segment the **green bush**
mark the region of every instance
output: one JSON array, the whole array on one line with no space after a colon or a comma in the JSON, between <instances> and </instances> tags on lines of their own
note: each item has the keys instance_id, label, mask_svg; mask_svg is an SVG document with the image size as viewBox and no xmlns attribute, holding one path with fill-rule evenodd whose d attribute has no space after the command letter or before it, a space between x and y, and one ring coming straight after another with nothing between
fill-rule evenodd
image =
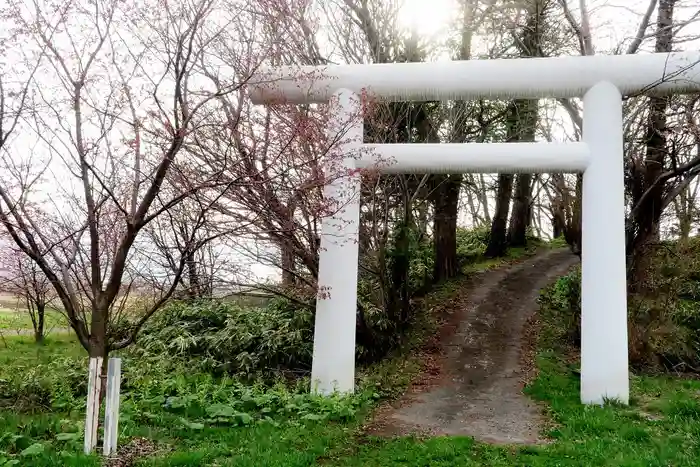
<instances>
[{"instance_id":1,"label":"green bush","mask_svg":"<svg viewBox=\"0 0 700 467\"><path fill-rule=\"evenodd\" d=\"M490 230L490 226L483 226L473 229L467 229L458 227L456 232L457 242L457 254L461 262L465 262L471 260L475 260L483 255L489 242Z\"/></svg>"},{"instance_id":2,"label":"green bush","mask_svg":"<svg viewBox=\"0 0 700 467\"><path fill-rule=\"evenodd\" d=\"M421 235L413 229L410 234L410 244L409 279L410 289L414 294L424 292L432 285L435 260L434 248L429 238Z\"/></svg>"},{"instance_id":3,"label":"green bush","mask_svg":"<svg viewBox=\"0 0 700 467\"><path fill-rule=\"evenodd\" d=\"M475 261L481 258L485 252L489 242L490 236L490 225L483 225L472 229L457 227L457 254L462 264ZM528 228L526 235L527 244L531 246L537 245L543 243L542 239L536 236L535 232L532 228Z\"/></svg>"},{"instance_id":4,"label":"green bush","mask_svg":"<svg viewBox=\"0 0 700 467\"><path fill-rule=\"evenodd\" d=\"M630 332L630 357L632 362L640 366L669 369L676 371L700 371L700 273L700 238L693 238L683 241L662 243L653 250L651 273L648 278L651 292L629 298Z\"/></svg>"},{"instance_id":5,"label":"green bush","mask_svg":"<svg viewBox=\"0 0 700 467\"><path fill-rule=\"evenodd\" d=\"M188 362L155 356L123 355L121 394L120 427L133 424L171 427L174 423L184 429L199 430L205 426L222 425L235 427L263 423L292 423L346 421L354 418L358 410L366 406L369 401L380 397L368 388L352 396L334 395L327 397L309 393L309 379L301 378L293 382L281 381L270 384L262 382L244 382L237 378L227 376L217 377L207 373L195 371ZM0 409L21 401L21 406L10 407L16 411L30 412L83 413L86 401L86 392L84 386L74 390L69 386L76 381L84 382L87 378L87 358L57 359L57 364L38 363L32 371L13 372L17 375L9 380L3 380L3 391L0 395ZM51 427L51 433L27 433L32 438L43 438L67 441L71 436L62 433L68 431L65 427ZM0 454L4 446L0 431Z\"/></svg>"},{"instance_id":6,"label":"green bush","mask_svg":"<svg viewBox=\"0 0 700 467\"><path fill-rule=\"evenodd\" d=\"M49 409L63 409L69 411L73 409L80 409L80 404L76 405L76 400L87 395L87 359L82 359L67 357L57 357L49 363L27 367L20 365L14 367L12 372L3 372L0 378L0 408L7 407L19 412L30 412Z\"/></svg>"},{"instance_id":7,"label":"green bush","mask_svg":"<svg viewBox=\"0 0 700 467\"><path fill-rule=\"evenodd\" d=\"M283 299L274 299L267 306L259 308L244 307L224 301L177 302L169 305L147 324L139 340L139 348L147 353L166 354L174 358L191 359L204 370L219 374L225 373L243 375L254 378L271 376L289 372L307 373L311 363L313 334L313 314L310 310Z\"/></svg>"},{"instance_id":8,"label":"green bush","mask_svg":"<svg viewBox=\"0 0 700 467\"><path fill-rule=\"evenodd\" d=\"M173 358L189 359L203 370L215 374L245 375L254 379L290 375L306 374L310 371L313 343L313 311L287 300L277 298L264 306L256 307L223 301L175 302L169 305L146 324L139 338L137 350L144 354L167 355ZM401 341L402 327L407 323L399 322L397 310L388 310L387 285L382 289L376 276L362 272L358 285L358 299L366 327L358 334L357 357L360 362L374 361L384 355ZM411 298L424 293L432 287L435 258L431 239L412 229L402 232L396 231L387 251L387 269L401 261L408 266L408 294ZM459 228L457 234L459 255L464 259L481 255L487 245L489 228L470 230ZM392 284L388 289L396 292L401 284ZM387 270L386 277L391 281L391 271Z\"/></svg>"},{"instance_id":9,"label":"green bush","mask_svg":"<svg viewBox=\"0 0 700 467\"><path fill-rule=\"evenodd\" d=\"M700 372L700 271L700 238L681 242L667 242L659 246L653 253L651 272L649 279L653 293L628 296L628 303L630 363L640 369L657 369ZM545 290L541 296L542 303L557 314L563 330L560 337L571 345L580 346L581 295L580 284L580 269L576 269Z\"/></svg>"},{"instance_id":10,"label":"green bush","mask_svg":"<svg viewBox=\"0 0 700 467\"><path fill-rule=\"evenodd\" d=\"M557 311L560 316L560 321L563 325L565 332L565 338L568 344L576 346L580 346L581 330L581 275L580 266L573 270L573 271L557 280L551 287L547 288L541 296L541 300L552 309Z\"/></svg>"},{"instance_id":11,"label":"green bush","mask_svg":"<svg viewBox=\"0 0 700 467\"><path fill-rule=\"evenodd\" d=\"M431 239L420 232L415 228L396 226L392 232L387 246L386 257L386 276L391 281L393 267L403 271L404 264L408 269L408 287L412 294L423 292L428 287L432 286L435 257ZM397 289L405 284L392 284ZM376 276L372 276L370 280L377 280Z\"/></svg>"}]
</instances>

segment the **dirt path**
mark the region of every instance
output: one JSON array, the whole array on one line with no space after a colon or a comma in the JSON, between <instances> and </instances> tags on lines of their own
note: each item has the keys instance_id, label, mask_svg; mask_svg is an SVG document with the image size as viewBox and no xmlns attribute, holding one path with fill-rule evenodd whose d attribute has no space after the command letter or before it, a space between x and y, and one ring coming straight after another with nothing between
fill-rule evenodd
<instances>
[{"instance_id":1,"label":"dirt path","mask_svg":"<svg viewBox=\"0 0 700 467\"><path fill-rule=\"evenodd\" d=\"M420 393L408 393L394 408L380 412L372 433L383 435L427 434L436 435L467 435L486 442L528 444L540 442L540 409L522 393L521 349L523 344L522 334L525 324L536 308L536 301L539 291L576 263L578 259L567 250L549 250L510 268L487 272L463 292L468 297L461 302L456 329L443 345L444 365L444 377L430 389Z\"/></svg>"}]
</instances>

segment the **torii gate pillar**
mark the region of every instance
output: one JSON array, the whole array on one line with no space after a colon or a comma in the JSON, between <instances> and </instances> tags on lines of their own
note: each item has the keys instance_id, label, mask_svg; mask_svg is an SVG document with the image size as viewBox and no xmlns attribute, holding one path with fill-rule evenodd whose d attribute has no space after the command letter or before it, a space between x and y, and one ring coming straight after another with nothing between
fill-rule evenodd
<instances>
[{"instance_id":1,"label":"torii gate pillar","mask_svg":"<svg viewBox=\"0 0 700 467\"><path fill-rule=\"evenodd\" d=\"M599 404L609 398L627 404L629 399L627 308L625 233L625 219L622 97L618 89L609 82L601 82L593 87L584 95L583 140L588 144L590 152L590 162L583 175L582 211L581 338L581 399L583 403Z\"/></svg>"}]
</instances>

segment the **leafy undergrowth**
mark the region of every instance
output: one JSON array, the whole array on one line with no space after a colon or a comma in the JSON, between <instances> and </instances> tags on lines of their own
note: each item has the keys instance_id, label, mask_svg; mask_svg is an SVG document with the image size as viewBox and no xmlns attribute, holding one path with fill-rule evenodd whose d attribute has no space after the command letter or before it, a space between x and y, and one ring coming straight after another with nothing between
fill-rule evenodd
<instances>
[{"instance_id":1,"label":"leafy undergrowth","mask_svg":"<svg viewBox=\"0 0 700 467\"><path fill-rule=\"evenodd\" d=\"M561 243L549 242L544 242L543 240L528 233L527 239L528 247L513 247L508 249L507 253L504 257L492 258L486 258L483 256L486 250L489 240L490 230L484 227L480 227L475 229L457 229L457 253L462 265L461 272L466 275L476 272L502 267L513 261L526 257L535 253L538 249L552 247L562 247Z\"/></svg>"},{"instance_id":2,"label":"leafy undergrowth","mask_svg":"<svg viewBox=\"0 0 700 467\"><path fill-rule=\"evenodd\" d=\"M307 374L310 370L313 341L313 315L309 309L299 307L290 301L278 298L271 300L263 306L253 307L230 301L173 302L148 322L139 337L139 344L135 350L147 357L167 356L186 362L189 367L205 373L246 375L248 379L274 378L283 375Z\"/></svg>"},{"instance_id":3,"label":"leafy undergrowth","mask_svg":"<svg viewBox=\"0 0 700 467\"><path fill-rule=\"evenodd\" d=\"M154 458L141 460L139 465L158 466L182 465L291 466L313 465L318 459L327 458L353 438L362 422L377 400L398 397L422 369L421 349L436 330L436 317L442 304L459 293L460 280L442 283L431 293L421 298L412 330L390 354L379 363L358 370L358 391L354 396L323 398L308 394L308 379L251 382L225 376L214 376L205 369L201 356L194 365L181 358L164 358L162 352L135 351L121 355L123 372L120 429L120 446L138 436L157 442L160 451ZM67 334L47 338L44 346L36 346L29 336L8 338L0 344L0 466L99 465L99 457L81 455L86 385L87 358L75 339ZM211 349L222 343L196 340L202 330L188 329L190 349L207 349L202 356L211 359ZM259 343L247 342L248 348L263 345L270 355L281 355L297 342L283 340L276 344L269 341ZM165 352L176 355L180 342L174 334ZM507 260L483 262L482 270L494 267ZM260 333L273 337L280 333L276 327ZM515 250L509 260L522 257L527 251ZM284 310L277 310L286 318L281 322L291 323ZM149 346L155 345L146 333L145 340ZM206 308L205 314L216 310Z\"/></svg>"},{"instance_id":4,"label":"leafy undergrowth","mask_svg":"<svg viewBox=\"0 0 700 467\"><path fill-rule=\"evenodd\" d=\"M696 374L700 373L700 272L700 238L696 237L682 241L664 242L655 246L652 253L646 287L628 297L630 363L639 372L666 372ZM573 345L579 345L581 310L580 304L581 284L580 269L576 269L556 283L549 295L550 306L561 310L568 332L564 337Z\"/></svg>"},{"instance_id":5,"label":"leafy undergrowth","mask_svg":"<svg viewBox=\"0 0 700 467\"><path fill-rule=\"evenodd\" d=\"M361 414L379 394L365 389L350 397L337 396L325 398L307 393L308 381L299 380L296 385L280 382L274 385L244 384L232 378L215 378L208 374L193 372L179 363L123 355L123 365L120 437L122 444L132 437L143 437L156 441L169 455L144 465L207 465L224 455L232 465L276 465L308 465L308 459L320 455L329 444L343 439ZM27 338L7 338L7 347L0 349L0 465L37 465L98 465L98 458L81 456L87 361L76 342L65 336L49 339L43 347L37 347ZM311 435L309 447L299 450L300 442ZM279 453L270 446L288 446ZM288 463L292 456L303 464Z\"/></svg>"},{"instance_id":6,"label":"leafy undergrowth","mask_svg":"<svg viewBox=\"0 0 700 467\"><path fill-rule=\"evenodd\" d=\"M307 393L308 381L257 384L226 377L216 377L177 361L132 354L123 355L123 371L120 446L139 436L154 441L159 449L154 456L140 459L136 465L153 467L172 466L426 466L565 466L691 466L700 465L700 384L696 381L634 376L631 406L584 407L579 404L577 364L567 343L566 314L551 305L551 290L543 295L538 363L539 376L526 391L547 405L552 424L548 432L554 443L537 447L498 447L474 442L470 439L446 437L428 439L402 438L391 440L365 437L360 426L378 400L398 396L422 368L420 349L437 326L429 313L421 314L412 334L389 358L358 373L358 392L352 397L321 398ZM77 343L68 336L55 336L42 347L33 346L30 338L8 338L6 349L0 341L0 466L98 466L101 461L98 457L81 455L87 361ZM459 292L460 281L446 283L422 300L422 310L434 309Z\"/></svg>"},{"instance_id":7,"label":"leafy undergrowth","mask_svg":"<svg viewBox=\"0 0 700 467\"><path fill-rule=\"evenodd\" d=\"M462 274L469 275L477 272L495 269L506 266L507 265L515 260L523 259L536 253L538 247L543 247L546 245L534 245L529 247L525 247L509 248L507 257L487 258L482 258L478 261L464 265L461 270Z\"/></svg>"}]
</instances>

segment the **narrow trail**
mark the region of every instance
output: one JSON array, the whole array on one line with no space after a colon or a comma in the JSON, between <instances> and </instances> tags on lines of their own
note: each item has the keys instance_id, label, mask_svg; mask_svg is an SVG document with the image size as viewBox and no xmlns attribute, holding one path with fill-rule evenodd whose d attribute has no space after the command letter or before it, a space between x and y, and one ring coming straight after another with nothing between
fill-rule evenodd
<instances>
[{"instance_id":1,"label":"narrow trail","mask_svg":"<svg viewBox=\"0 0 700 467\"><path fill-rule=\"evenodd\" d=\"M541 419L540 410L522 391L521 351L523 344L523 331L528 320L536 310L539 291L565 272L579 260L567 250L548 250L511 267L483 273L475 282L462 290L467 299L459 301L456 330L443 343L443 378L422 393L408 392L400 402L385 411L380 410L369 431L381 435L458 435L471 436L483 442L511 444L534 444L542 441L539 436Z\"/></svg>"}]
</instances>

